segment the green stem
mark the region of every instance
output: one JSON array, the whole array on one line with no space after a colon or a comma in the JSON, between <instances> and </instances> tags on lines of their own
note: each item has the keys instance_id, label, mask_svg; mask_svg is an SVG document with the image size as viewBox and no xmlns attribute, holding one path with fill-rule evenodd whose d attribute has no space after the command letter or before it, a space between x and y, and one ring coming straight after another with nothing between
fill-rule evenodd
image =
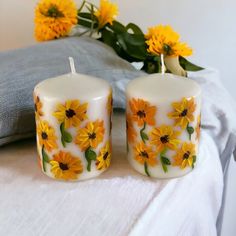
<instances>
[{"instance_id":1,"label":"green stem","mask_svg":"<svg viewBox=\"0 0 236 236\"><path fill-rule=\"evenodd\" d=\"M144 164L144 169L147 176L150 177L149 171L148 170L148 166L146 162Z\"/></svg>"},{"instance_id":2,"label":"green stem","mask_svg":"<svg viewBox=\"0 0 236 236\"><path fill-rule=\"evenodd\" d=\"M146 122L144 122L144 126L143 127L140 131L140 135L143 142L145 143L145 140L148 140L148 136L147 135L144 131L146 127Z\"/></svg>"},{"instance_id":3,"label":"green stem","mask_svg":"<svg viewBox=\"0 0 236 236\"><path fill-rule=\"evenodd\" d=\"M168 170L166 163L164 162L164 158L167 158L163 155L165 155L167 151L166 147L160 154L160 159L162 166L162 168L165 173L169 171Z\"/></svg>"}]
</instances>

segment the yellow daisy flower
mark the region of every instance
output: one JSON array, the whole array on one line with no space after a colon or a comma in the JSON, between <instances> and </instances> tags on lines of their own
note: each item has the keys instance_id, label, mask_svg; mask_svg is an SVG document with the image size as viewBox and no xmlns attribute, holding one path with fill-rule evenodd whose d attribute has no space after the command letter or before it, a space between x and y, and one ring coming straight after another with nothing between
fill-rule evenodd
<instances>
[{"instance_id":1,"label":"yellow daisy flower","mask_svg":"<svg viewBox=\"0 0 236 236\"><path fill-rule=\"evenodd\" d=\"M118 9L117 4L112 3L107 0L100 0L100 5L99 9L95 11L95 16L97 17L99 25L99 29L103 28L108 23L112 25L113 21L114 21L118 14Z\"/></svg>"},{"instance_id":2,"label":"yellow daisy flower","mask_svg":"<svg viewBox=\"0 0 236 236\"><path fill-rule=\"evenodd\" d=\"M101 147L100 153L97 158L96 163L96 167L98 170L102 170L106 169L110 166L111 158L111 152L110 143L108 140L106 144L102 149Z\"/></svg>"},{"instance_id":3,"label":"yellow daisy flower","mask_svg":"<svg viewBox=\"0 0 236 236\"><path fill-rule=\"evenodd\" d=\"M194 113L196 109L196 105L194 101L194 98L188 99L184 98L179 102L175 102L171 105L174 109L174 111L168 114L168 117L175 120L175 124L176 126L180 126L182 129L186 129L187 125L191 122L194 121L194 117L193 113Z\"/></svg>"},{"instance_id":4,"label":"yellow daisy flower","mask_svg":"<svg viewBox=\"0 0 236 236\"><path fill-rule=\"evenodd\" d=\"M50 161L51 167L51 172L53 173L54 177L58 179L69 180L74 180L78 178L78 175L82 173L83 169L83 167L80 159L73 156L68 152L65 152L61 151L54 155L53 156L53 160Z\"/></svg>"},{"instance_id":5,"label":"yellow daisy flower","mask_svg":"<svg viewBox=\"0 0 236 236\"><path fill-rule=\"evenodd\" d=\"M179 166L182 169L186 168L187 166L192 167L194 167L194 164L196 160L196 157L195 144L191 143L184 142L181 147L177 152L175 156L173 157L174 159L173 165L175 166Z\"/></svg>"},{"instance_id":6,"label":"yellow daisy flower","mask_svg":"<svg viewBox=\"0 0 236 236\"><path fill-rule=\"evenodd\" d=\"M155 166L157 163L157 153L154 151L153 151L151 146L148 146L142 142L139 142L134 148L135 155L135 159L141 164L144 165L146 163L151 166Z\"/></svg>"},{"instance_id":7,"label":"yellow daisy flower","mask_svg":"<svg viewBox=\"0 0 236 236\"><path fill-rule=\"evenodd\" d=\"M196 140L200 141L199 140L200 138L201 124L201 115L200 113L197 119L197 124L195 129L196 135Z\"/></svg>"},{"instance_id":8,"label":"yellow daisy flower","mask_svg":"<svg viewBox=\"0 0 236 236\"><path fill-rule=\"evenodd\" d=\"M160 25L157 26L149 28L148 32L145 36L147 40L146 39L146 43L148 46L148 52L153 53L151 54L158 55L163 54L169 56L188 56L192 55L192 49L185 43L180 42L180 38L179 34L174 31L173 30L169 25L166 26Z\"/></svg>"},{"instance_id":9,"label":"yellow daisy flower","mask_svg":"<svg viewBox=\"0 0 236 236\"><path fill-rule=\"evenodd\" d=\"M153 128L151 132L150 133L151 140L150 143L156 145L158 153L159 152L160 152L167 148L174 150L175 150L180 142L181 141L176 138L180 135L180 132L173 130L173 128L171 126L163 125L157 128Z\"/></svg>"},{"instance_id":10,"label":"yellow daisy flower","mask_svg":"<svg viewBox=\"0 0 236 236\"><path fill-rule=\"evenodd\" d=\"M81 124L80 123L86 119L87 119L87 108L88 104L86 103L80 105L80 104L79 100L68 100L64 105L62 104L58 104L56 112L53 113L54 116L58 119L59 123L63 123L64 121L65 127L66 129L72 126L77 127Z\"/></svg>"},{"instance_id":11,"label":"yellow daisy flower","mask_svg":"<svg viewBox=\"0 0 236 236\"><path fill-rule=\"evenodd\" d=\"M42 107L42 102L40 100L39 96L36 96L34 93L34 100L35 112L36 120L38 120L40 116L43 116Z\"/></svg>"},{"instance_id":12,"label":"yellow daisy flower","mask_svg":"<svg viewBox=\"0 0 236 236\"><path fill-rule=\"evenodd\" d=\"M51 127L47 121L39 121L39 123L37 125L37 134L40 146L44 147L46 150L50 152L58 147L56 141L57 141L57 137L55 135L55 131L53 127Z\"/></svg>"},{"instance_id":13,"label":"yellow daisy flower","mask_svg":"<svg viewBox=\"0 0 236 236\"><path fill-rule=\"evenodd\" d=\"M77 24L77 9L75 4L73 0L41 0L38 4L35 10L35 37L38 41L42 41L54 39L68 35L73 25Z\"/></svg>"},{"instance_id":14,"label":"yellow daisy flower","mask_svg":"<svg viewBox=\"0 0 236 236\"><path fill-rule=\"evenodd\" d=\"M98 144L102 142L103 140L104 135L105 131L104 126L104 122L102 121L97 120L94 122L88 122L84 128L79 129L77 135L75 139L75 143L80 147L82 151L84 151L90 147L95 148L99 145Z\"/></svg>"},{"instance_id":15,"label":"yellow daisy flower","mask_svg":"<svg viewBox=\"0 0 236 236\"><path fill-rule=\"evenodd\" d=\"M143 126L145 122L146 123L149 125L155 125L155 118L156 110L157 110L155 106L151 106L150 103L141 99L132 99L129 103L131 111L132 111L132 120L135 122L137 122L138 126Z\"/></svg>"}]
</instances>

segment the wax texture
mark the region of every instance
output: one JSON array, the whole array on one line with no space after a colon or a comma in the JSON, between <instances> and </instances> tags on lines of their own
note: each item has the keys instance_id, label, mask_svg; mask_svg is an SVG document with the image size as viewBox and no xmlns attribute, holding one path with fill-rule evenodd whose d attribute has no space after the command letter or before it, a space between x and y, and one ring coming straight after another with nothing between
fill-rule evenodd
<instances>
[{"instance_id":1,"label":"wax texture","mask_svg":"<svg viewBox=\"0 0 236 236\"><path fill-rule=\"evenodd\" d=\"M178 93L178 82L173 87L169 81L163 82L163 78L155 78L155 76L150 79L142 78L147 90L143 93L144 88L140 79L132 81L126 92L127 105L126 112L127 134L127 147L128 159L132 167L140 173L151 177L162 178L170 178L185 175L195 168L197 161L198 146L200 137L201 114L200 110L201 104L201 95L200 88L192 86L191 84L185 85L186 87L188 96L182 93ZM156 91L152 86L163 86L164 92L154 94L150 92L150 97L147 93L148 83L152 85L151 91ZM160 87L156 90L162 91ZM175 80L180 78L172 78ZM176 90L172 93L170 92Z\"/></svg>"},{"instance_id":2,"label":"wax texture","mask_svg":"<svg viewBox=\"0 0 236 236\"><path fill-rule=\"evenodd\" d=\"M50 96L50 90L45 93L44 84L35 87L34 93L35 115L37 134L37 140L38 160L40 167L45 174L53 178L60 180L73 181L91 178L97 176L109 167L111 160L111 144L110 140L111 128L112 102L112 91L109 85L103 89L103 94L98 97L94 97L91 93L86 98L84 90L82 98L80 96L80 90L76 93L72 82L71 87L71 96L63 94L62 88L62 96ZM87 83L83 80L78 80L78 83L81 82Z\"/></svg>"}]
</instances>

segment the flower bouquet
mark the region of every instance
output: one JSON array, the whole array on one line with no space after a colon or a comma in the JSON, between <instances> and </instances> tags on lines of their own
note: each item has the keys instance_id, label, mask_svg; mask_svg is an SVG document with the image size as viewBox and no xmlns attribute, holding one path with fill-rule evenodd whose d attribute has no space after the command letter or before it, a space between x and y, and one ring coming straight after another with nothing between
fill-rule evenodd
<instances>
[{"instance_id":1,"label":"flower bouquet","mask_svg":"<svg viewBox=\"0 0 236 236\"><path fill-rule=\"evenodd\" d=\"M161 71L161 54L164 58L165 68L166 72L187 77L187 71L196 71L204 69L188 61L185 57L192 55L192 50L187 44L180 41L180 36L168 25L159 25L149 28L146 34L136 24L132 23L125 25L120 22L115 20L118 14L118 9L117 5L107 0L101 0L99 7L87 1L83 1L78 10L73 0L41 0L38 4L35 11L35 36L38 41L50 40L71 35L72 29L79 29L77 36L88 35L112 47L120 57L130 62L143 62L142 70L148 73L157 73Z\"/></svg>"}]
</instances>

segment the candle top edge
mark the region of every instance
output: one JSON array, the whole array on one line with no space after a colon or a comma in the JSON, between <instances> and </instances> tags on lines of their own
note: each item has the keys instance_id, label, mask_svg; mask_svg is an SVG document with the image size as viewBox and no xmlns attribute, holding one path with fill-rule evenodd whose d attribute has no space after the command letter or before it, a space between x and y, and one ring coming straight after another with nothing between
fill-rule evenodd
<instances>
[{"instance_id":1,"label":"candle top edge","mask_svg":"<svg viewBox=\"0 0 236 236\"><path fill-rule=\"evenodd\" d=\"M44 80L37 84L34 89L34 92L42 95L40 96L51 97L55 97L53 98L60 97L73 97L83 99L92 99L99 98L105 96L110 92L111 88L108 82L102 79L87 75L83 74L75 73L70 73L55 77Z\"/></svg>"},{"instance_id":2,"label":"candle top edge","mask_svg":"<svg viewBox=\"0 0 236 236\"><path fill-rule=\"evenodd\" d=\"M133 80L127 85L126 89L126 93L134 97L144 97L152 99L157 97L161 99L170 100L178 99L182 97L196 97L201 95L201 89L199 85L194 81L188 78L166 73L167 74L154 74L137 78Z\"/></svg>"}]
</instances>

